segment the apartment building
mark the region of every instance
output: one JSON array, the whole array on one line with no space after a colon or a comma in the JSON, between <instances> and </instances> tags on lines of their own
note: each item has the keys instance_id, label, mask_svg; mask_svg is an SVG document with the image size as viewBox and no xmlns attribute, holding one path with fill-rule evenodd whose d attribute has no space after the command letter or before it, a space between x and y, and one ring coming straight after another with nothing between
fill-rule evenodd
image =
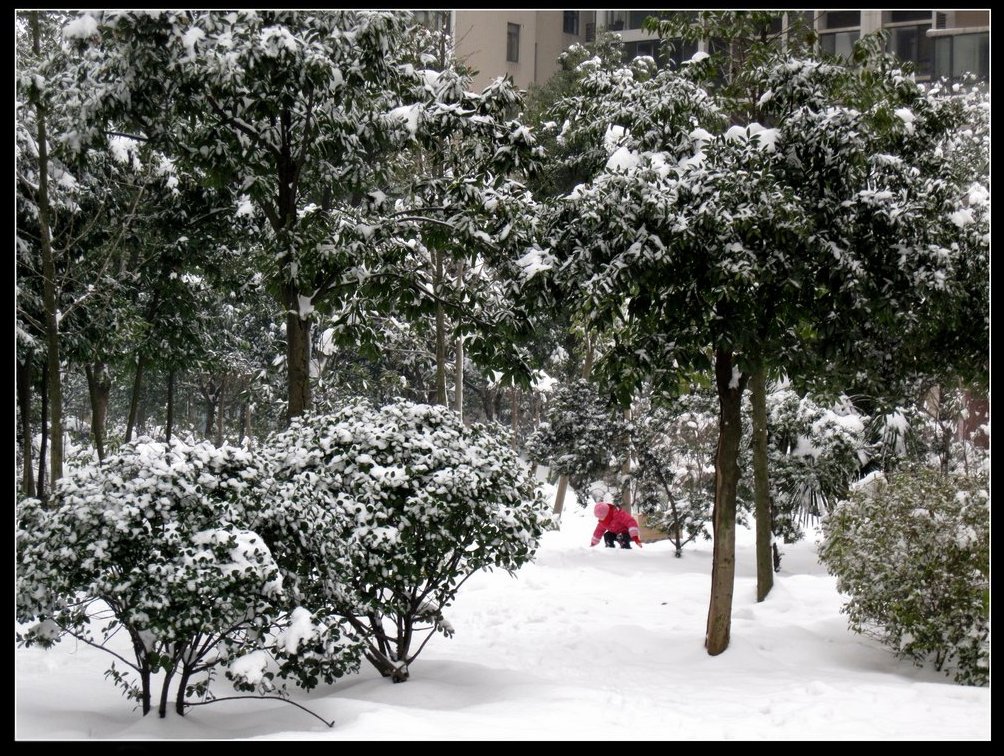
<instances>
[{"instance_id":1,"label":"apartment building","mask_svg":"<svg viewBox=\"0 0 1004 756\"><path fill-rule=\"evenodd\" d=\"M434 23L439 29L447 25L454 38L458 58L478 71L473 86L482 87L498 75L509 74L521 89L546 82L558 69L557 56L571 44L591 41L599 29L618 32L624 40L626 56L650 55L663 64L687 59L697 51L716 52L716 40L710 39L691 44L680 43L668 57L660 48L658 38L641 29L645 17L689 11L635 10L517 10L479 10L419 11L423 14L436 14ZM885 28L889 34L888 48L904 60L913 61L918 79L946 77L957 78L967 71L989 80L990 10L792 10L776 22L776 31L784 31L796 14L817 30L821 50L832 54L849 55L854 42L863 35Z\"/></svg>"}]
</instances>

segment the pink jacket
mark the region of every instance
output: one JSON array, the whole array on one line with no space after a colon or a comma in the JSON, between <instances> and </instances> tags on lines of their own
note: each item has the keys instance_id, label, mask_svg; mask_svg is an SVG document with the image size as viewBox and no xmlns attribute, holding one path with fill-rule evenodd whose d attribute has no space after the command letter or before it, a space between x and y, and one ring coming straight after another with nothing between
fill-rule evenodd
<instances>
[{"instance_id":1,"label":"pink jacket","mask_svg":"<svg viewBox=\"0 0 1004 756\"><path fill-rule=\"evenodd\" d=\"M590 545L595 546L607 530L617 534L627 532L633 541L640 544L640 534L637 521L627 512L611 504L607 517L599 521L594 531Z\"/></svg>"}]
</instances>

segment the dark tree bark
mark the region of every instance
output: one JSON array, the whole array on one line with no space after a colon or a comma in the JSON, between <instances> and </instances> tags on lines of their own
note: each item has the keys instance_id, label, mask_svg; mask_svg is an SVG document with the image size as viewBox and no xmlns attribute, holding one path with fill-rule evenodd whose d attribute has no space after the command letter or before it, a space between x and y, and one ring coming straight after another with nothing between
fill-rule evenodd
<instances>
[{"instance_id":1,"label":"dark tree bark","mask_svg":"<svg viewBox=\"0 0 1004 756\"><path fill-rule=\"evenodd\" d=\"M48 362L43 364L40 390L41 412L41 435L37 482L37 497L43 500L45 489L45 475L48 438L48 397L49 393L48 370Z\"/></svg>"},{"instance_id":2,"label":"dark tree bark","mask_svg":"<svg viewBox=\"0 0 1004 756\"><path fill-rule=\"evenodd\" d=\"M171 368L168 374L168 384L165 437L166 441L169 447L172 436L174 412L175 369Z\"/></svg>"},{"instance_id":3,"label":"dark tree bark","mask_svg":"<svg viewBox=\"0 0 1004 756\"><path fill-rule=\"evenodd\" d=\"M131 441L136 428L139 411L140 396L142 391L142 380L146 365L146 359L144 355L140 354L137 359L134 377L125 441L127 442Z\"/></svg>"},{"instance_id":4,"label":"dark tree bark","mask_svg":"<svg viewBox=\"0 0 1004 756\"><path fill-rule=\"evenodd\" d=\"M205 402L206 412L204 431L204 435L207 440L213 437L216 425L216 415L219 396L219 389L213 377L209 377L208 383L203 383L199 386Z\"/></svg>"},{"instance_id":5,"label":"dark tree bark","mask_svg":"<svg viewBox=\"0 0 1004 756\"><path fill-rule=\"evenodd\" d=\"M35 496L31 428L31 363L30 358L23 363L18 361L16 375L18 408L20 416L20 436L22 456L21 492L26 496Z\"/></svg>"},{"instance_id":6,"label":"dark tree bark","mask_svg":"<svg viewBox=\"0 0 1004 756\"><path fill-rule=\"evenodd\" d=\"M100 461L104 461L106 453L105 446L107 418L107 414L111 385L106 363L99 361L92 364L85 364L85 373L87 381L91 407L91 434Z\"/></svg>"},{"instance_id":7,"label":"dark tree bark","mask_svg":"<svg viewBox=\"0 0 1004 756\"><path fill-rule=\"evenodd\" d=\"M225 406L224 402L225 398L226 376L224 375L221 379L218 392L215 444L217 447L221 447L223 443L224 413Z\"/></svg>"},{"instance_id":8,"label":"dark tree bark","mask_svg":"<svg viewBox=\"0 0 1004 756\"><path fill-rule=\"evenodd\" d=\"M62 477L63 463L62 389L61 384L59 337L57 315L56 273L51 237L48 189L48 168L46 110L40 100L35 103L37 116L37 141L39 172L37 199L43 282L43 302L45 313L46 352L51 434L50 477L53 484ZM38 12L33 10L29 15L33 42L33 52L40 57L40 36Z\"/></svg>"},{"instance_id":9,"label":"dark tree bark","mask_svg":"<svg viewBox=\"0 0 1004 756\"><path fill-rule=\"evenodd\" d=\"M766 380L764 368L760 366L752 374L750 379L752 411L754 493L756 530L757 602L763 601L771 590L773 583L773 555L771 545L771 507L769 491L768 472L766 394Z\"/></svg>"},{"instance_id":10,"label":"dark tree bark","mask_svg":"<svg viewBox=\"0 0 1004 756\"><path fill-rule=\"evenodd\" d=\"M511 446L513 450L518 450L518 440L517 436L519 416L519 394L517 386L513 385L511 391L511 425L512 435Z\"/></svg>"},{"instance_id":11,"label":"dark tree bark","mask_svg":"<svg viewBox=\"0 0 1004 756\"><path fill-rule=\"evenodd\" d=\"M729 645L735 569L736 496L739 477L738 457L741 438L741 397L748 378L739 374L733 375L733 355L731 351L720 349L715 352L715 378L720 407L719 437L716 456L715 497L713 516L713 534L714 538L711 593L707 625L706 646L709 655L717 655L724 651Z\"/></svg>"},{"instance_id":12,"label":"dark tree bark","mask_svg":"<svg viewBox=\"0 0 1004 756\"><path fill-rule=\"evenodd\" d=\"M455 374L455 401L454 408L463 420L464 404L464 364L465 360L464 351L464 338L461 334L456 341ZM464 260L459 260L456 277L456 284L458 291L463 288Z\"/></svg>"},{"instance_id":13,"label":"dark tree bark","mask_svg":"<svg viewBox=\"0 0 1004 756\"><path fill-rule=\"evenodd\" d=\"M290 293L287 299L287 313L286 317L287 333L287 356L288 390L287 422L301 415L310 408L311 394L309 365L311 326L310 319L302 319L299 315L298 293L294 287L287 287Z\"/></svg>"}]
</instances>

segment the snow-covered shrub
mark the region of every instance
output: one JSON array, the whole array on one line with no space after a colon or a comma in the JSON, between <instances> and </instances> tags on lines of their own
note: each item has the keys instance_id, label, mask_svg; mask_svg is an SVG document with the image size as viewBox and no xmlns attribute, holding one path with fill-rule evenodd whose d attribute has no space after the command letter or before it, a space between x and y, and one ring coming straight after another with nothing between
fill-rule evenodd
<instances>
[{"instance_id":1,"label":"snow-covered shrub","mask_svg":"<svg viewBox=\"0 0 1004 756\"><path fill-rule=\"evenodd\" d=\"M637 463L631 475L636 487L637 510L645 514L647 524L668 534L675 547L675 556L680 557L685 544L699 537L710 538L708 528L714 503L715 453L718 435L717 400L709 392L697 392L681 396L668 407L654 407L641 412L636 420L633 435L634 453Z\"/></svg>"},{"instance_id":2,"label":"snow-covered shrub","mask_svg":"<svg viewBox=\"0 0 1004 756\"><path fill-rule=\"evenodd\" d=\"M497 567L512 572L532 558L546 523L545 505L524 465L502 437L484 424L465 427L459 416L448 408L398 400L379 409L359 400L331 414L295 420L288 430L270 439L274 457L274 492L259 515L256 527L270 545L294 601L310 608L327 624L344 623L364 645L364 655L384 675L399 681L408 679L408 667L436 630L451 636L453 629L441 612L452 602L460 586L479 569ZM419 632L430 632L415 649Z\"/></svg>"},{"instance_id":3,"label":"snow-covered shrub","mask_svg":"<svg viewBox=\"0 0 1004 756\"><path fill-rule=\"evenodd\" d=\"M567 475L574 490L587 490L591 481L608 477L626 457L627 428L621 413L609 406L589 381L580 379L556 390L549 403L546 422L527 439L526 450L531 459L550 466L554 474Z\"/></svg>"},{"instance_id":4,"label":"snow-covered shrub","mask_svg":"<svg viewBox=\"0 0 1004 756\"><path fill-rule=\"evenodd\" d=\"M862 418L846 400L831 407L822 406L806 396L800 396L789 388L781 388L770 393L767 398L769 437L769 472L774 510L774 533L792 543L802 537L801 525L824 514L839 500L846 497L849 485L860 477L862 465L869 459L871 447L866 438L866 418Z\"/></svg>"},{"instance_id":5,"label":"snow-covered shrub","mask_svg":"<svg viewBox=\"0 0 1004 756\"><path fill-rule=\"evenodd\" d=\"M986 478L943 475L928 468L910 467L887 475L876 472L856 485L848 498L823 519L823 540L819 554L830 573L836 576L838 590L850 596L842 611L849 615L851 630L877 637L897 654L921 665L929 660L960 683L986 685L989 680L989 494Z\"/></svg>"},{"instance_id":6,"label":"snow-covered shrub","mask_svg":"<svg viewBox=\"0 0 1004 756\"><path fill-rule=\"evenodd\" d=\"M48 505L33 499L23 501L18 512L16 605L18 622L34 623L18 636L23 644L49 646L67 635L101 647L121 629L129 639L135 663L116 653L139 677L139 685L114 665L108 674L141 704L144 715L151 710L151 677L164 673L159 712L165 716L170 687L177 674L176 710L182 714L189 693L208 694L208 679L217 667L258 651L287 664L297 649L278 633L287 624L280 572L263 540L246 526L246 503L262 493L263 476L258 461L242 448L141 442L125 445L102 465L82 466L59 481ZM262 671L253 687L271 691L274 671ZM303 623L294 623L301 635Z\"/></svg>"}]
</instances>

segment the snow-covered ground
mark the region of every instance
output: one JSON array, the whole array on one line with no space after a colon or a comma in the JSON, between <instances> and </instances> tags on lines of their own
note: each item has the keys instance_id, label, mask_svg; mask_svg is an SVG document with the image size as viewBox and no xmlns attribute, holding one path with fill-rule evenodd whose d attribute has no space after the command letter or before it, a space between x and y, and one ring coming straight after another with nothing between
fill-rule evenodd
<instances>
[{"instance_id":1,"label":"snow-covered ground","mask_svg":"<svg viewBox=\"0 0 1004 756\"><path fill-rule=\"evenodd\" d=\"M15 650L17 739L82 739L591 740L982 740L990 738L990 689L957 686L940 674L896 659L878 643L849 632L834 581L816 561L813 539L785 547L782 567L767 601L756 604L753 533L738 530L737 574L730 648L718 657L707 656L703 642L710 583L711 543L691 544L677 560L668 541L628 550L587 547L595 519L577 507L566 514L560 531L547 533L535 561L512 578L501 572L474 575L445 614L457 630L453 639L434 638L411 669L412 680L395 686L366 665L358 675L293 697L336 724L331 730L297 708L278 701L235 700L190 709L185 717L142 717L103 675L111 657L67 640L50 650ZM228 695L226 680L218 681L216 695Z\"/></svg>"}]
</instances>

